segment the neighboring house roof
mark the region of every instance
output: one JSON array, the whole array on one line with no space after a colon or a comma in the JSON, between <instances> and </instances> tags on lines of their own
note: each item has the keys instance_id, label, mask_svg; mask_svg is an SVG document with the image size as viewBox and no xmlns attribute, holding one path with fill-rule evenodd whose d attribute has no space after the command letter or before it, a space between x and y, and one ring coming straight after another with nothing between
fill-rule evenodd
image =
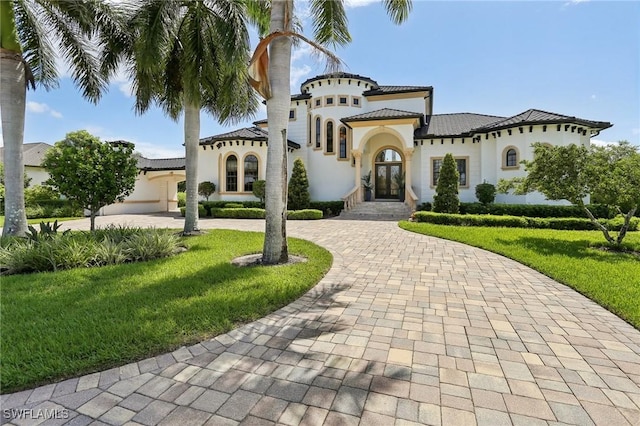
<instances>
[{"instance_id":1,"label":"neighboring house roof","mask_svg":"<svg viewBox=\"0 0 640 426\"><path fill-rule=\"evenodd\" d=\"M295 94L291 95L291 99L292 101L297 100L301 100L310 99L311 97L311 95L307 93L302 93L300 94Z\"/></svg>"},{"instance_id":2,"label":"neighboring house roof","mask_svg":"<svg viewBox=\"0 0 640 426\"><path fill-rule=\"evenodd\" d=\"M257 126L257 125L262 124L268 124L268 121L265 117L265 119L254 121L253 124Z\"/></svg>"},{"instance_id":3,"label":"neighboring house roof","mask_svg":"<svg viewBox=\"0 0 640 426\"><path fill-rule=\"evenodd\" d=\"M426 124L414 132L414 137L418 139L422 138L431 137L460 136L469 135L473 133L475 129L504 119L505 117L471 113L453 113L449 114L439 114L428 116Z\"/></svg>"},{"instance_id":4,"label":"neighboring house roof","mask_svg":"<svg viewBox=\"0 0 640 426\"><path fill-rule=\"evenodd\" d=\"M268 132L258 127L252 127L248 128L244 128L225 133L200 139L200 145L212 145L217 142L223 141L234 140L266 141L268 141ZM298 143L288 140L288 147L298 149L301 147Z\"/></svg>"},{"instance_id":5,"label":"neighboring house roof","mask_svg":"<svg viewBox=\"0 0 640 426\"><path fill-rule=\"evenodd\" d=\"M557 124L570 122L587 127L601 130L611 127L612 123L587 120L575 117L534 109L529 110L511 117L484 126L475 130L481 132L495 130L500 130L505 128L523 125L538 124Z\"/></svg>"},{"instance_id":6,"label":"neighboring house roof","mask_svg":"<svg viewBox=\"0 0 640 426\"><path fill-rule=\"evenodd\" d=\"M382 95L386 94L407 93L425 91L430 91L434 88L431 86L377 86L379 87L363 92L364 97L365 96Z\"/></svg>"},{"instance_id":7,"label":"neighboring house roof","mask_svg":"<svg viewBox=\"0 0 640 426\"><path fill-rule=\"evenodd\" d=\"M23 144L23 150L24 166L37 167L41 167L42 162L46 153L50 149L54 147L46 143L38 142L40 143L29 143ZM0 147L0 162L4 162L4 147Z\"/></svg>"},{"instance_id":8,"label":"neighboring house roof","mask_svg":"<svg viewBox=\"0 0 640 426\"><path fill-rule=\"evenodd\" d=\"M137 156L137 166L139 170L146 171L185 170L185 157L177 158L150 159L141 156Z\"/></svg>"},{"instance_id":9,"label":"neighboring house roof","mask_svg":"<svg viewBox=\"0 0 640 426\"><path fill-rule=\"evenodd\" d=\"M370 83L373 89L378 87L378 83L374 80L368 77L355 74L348 73L342 72L338 72L334 73L330 73L316 76L306 80L301 85L301 91L303 91L304 86L315 81L332 78L336 78L353 79L361 80Z\"/></svg>"},{"instance_id":10,"label":"neighboring house roof","mask_svg":"<svg viewBox=\"0 0 640 426\"><path fill-rule=\"evenodd\" d=\"M414 112L400 110L388 108L385 108L377 110L352 116L343 118L342 117L341 121L347 123L347 122L366 121L374 120L391 119L414 118L420 118L421 120L424 118L423 114Z\"/></svg>"}]
</instances>

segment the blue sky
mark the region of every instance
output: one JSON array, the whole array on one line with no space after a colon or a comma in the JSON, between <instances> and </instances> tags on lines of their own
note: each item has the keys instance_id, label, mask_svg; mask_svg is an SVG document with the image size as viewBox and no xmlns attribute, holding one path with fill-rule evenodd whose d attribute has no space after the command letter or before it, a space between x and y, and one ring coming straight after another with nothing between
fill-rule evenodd
<instances>
[{"instance_id":1,"label":"blue sky","mask_svg":"<svg viewBox=\"0 0 640 426\"><path fill-rule=\"evenodd\" d=\"M353 43L335 51L345 63L344 71L368 76L383 85L430 85L434 87L434 113L469 112L508 116L535 108L587 119L612 122L614 126L594 138L603 141L628 140L640 146L640 2L606 2L584 1L552 2L448 2L414 1L414 8L408 21L399 27L391 23L379 1L353 0L349 3L348 14ZM134 142L138 150L150 157L184 156L182 122L173 122L156 109L140 116L135 115L126 80L119 78L97 106L84 100L67 77L61 80L59 89L47 92L42 89L28 92L25 142L45 142L53 144L70 131L85 129L105 140L122 139ZM303 45L292 57L292 91L297 94L301 81L324 72L324 64L314 59ZM221 133L267 116L263 108L258 116L236 126L220 127L211 116L202 114L201 138ZM298 2L297 9L308 31L312 27L306 16L306 3Z\"/></svg>"}]
</instances>

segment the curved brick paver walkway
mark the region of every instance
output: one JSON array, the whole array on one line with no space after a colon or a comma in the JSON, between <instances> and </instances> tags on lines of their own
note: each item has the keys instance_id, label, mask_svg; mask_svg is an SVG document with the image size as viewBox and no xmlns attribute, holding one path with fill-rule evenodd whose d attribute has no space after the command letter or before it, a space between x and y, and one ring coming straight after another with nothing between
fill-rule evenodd
<instances>
[{"instance_id":1,"label":"curved brick paver walkway","mask_svg":"<svg viewBox=\"0 0 640 426\"><path fill-rule=\"evenodd\" d=\"M335 265L318 286L296 302L267 317L209 341L118 368L2 397L3 423L11 414L11 409L32 408L31 415L56 412L60 418L46 424L97 424L262 425L275 424L382 425L426 424L461 425L557 424L640 425L640 332L581 295L516 262L468 246L403 231L394 223L326 220L313 222L289 222L289 235L309 239L333 251ZM100 223L115 222L143 225L182 227L182 219L155 216L117 216L98 219ZM200 226L263 230L263 221L203 220ZM13 424L32 424L42 420L14 419ZM72 228L87 227L87 220L68 223Z\"/></svg>"}]
</instances>

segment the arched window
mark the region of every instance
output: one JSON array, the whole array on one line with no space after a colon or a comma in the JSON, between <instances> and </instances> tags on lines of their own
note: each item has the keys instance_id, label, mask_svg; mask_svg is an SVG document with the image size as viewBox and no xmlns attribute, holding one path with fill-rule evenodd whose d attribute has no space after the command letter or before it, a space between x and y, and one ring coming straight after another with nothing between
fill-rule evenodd
<instances>
[{"instance_id":1,"label":"arched window","mask_svg":"<svg viewBox=\"0 0 640 426\"><path fill-rule=\"evenodd\" d=\"M252 155L247 155L244 160L244 192L253 192L253 184L258 178L258 160L256 156Z\"/></svg>"},{"instance_id":2,"label":"arched window","mask_svg":"<svg viewBox=\"0 0 640 426\"><path fill-rule=\"evenodd\" d=\"M515 149L511 148L507 150L505 159L505 163L506 167L516 167L517 165L517 153Z\"/></svg>"},{"instance_id":3,"label":"arched window","mask_svg":"<svg viewBox=\"0 0 640 426\"><path fill-rule=\"evenodd\" d=\"M320 150L321 146L321 118L317 116L315 123L315 148Z\"/></svg>"},{"instance_id":4,"label":"arched window","mask_svg":"<svg viewBox=\"0 0 640 426\"><path fill-rule=\"evenodd\" d=\"M340 126L339 131L339 158L344 159L348 158L347 157L347 131L345 126Z\"/></svg>"},{"instance_id":5,"label":"arched window","mask_svg":"<svg viewBox=\"0 0 640 426\"><path fill-rule=\"evenodd\" d=\"M226 192L237 192L238 174L238 161L236 155L230 155L226 161Z\"/></svg>"},{"instance_id":6,"label":"arched window","mask_svg":"<svg viewBox=\"0 0 640 426\"><path fill-rule=\"evenodd\" d=\"M326 123L326 153L334 153L334 124L331 120Z\"/></svg>"}]
</instances>

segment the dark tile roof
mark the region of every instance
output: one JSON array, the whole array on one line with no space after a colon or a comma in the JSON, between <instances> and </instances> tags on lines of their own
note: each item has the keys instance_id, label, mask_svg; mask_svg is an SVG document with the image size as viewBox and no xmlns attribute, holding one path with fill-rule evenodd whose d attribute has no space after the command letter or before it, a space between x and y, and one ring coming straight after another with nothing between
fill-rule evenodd
<instances>
[{"instance_id":1,"label":"dark tile roof","mask_svg":"<svg viewBox=\"0 0 640 426\"><path fill-rule=\"evenodd\" d=\"M152 171L175 170L185 170L185 157L176 158L150 159L142 156L137 156L138 169L145 171Z\"/></svg>"},{"instance_id":2,"label":"dark tile roof","mask_svg":"<svg viewBox=\"0 0 640 426\"><path fill-rule=\"evenodd\" d=\"M253 124L257 126L257 125L262 124L267 124L268 122L268 121L265 117L265 119L254 121Z\"/></svg>"},{"instance_id":3,"label":"dark tile roof","mask_svg":"<svg viewBox=\"0 0 640 426\"><path fill-rule=\"evenodd\" d=\"M414 112L400 110L387 108L381 109L344 118L341 119L342 122L367 121L372 120L389 119L412 118L423 118L423 114Z\"/></svg>"},{"instance_id":4,"label":"dark tile roof","mask_svg":"<svg viewBox=\"0 0 640 426\"><path fill-rule=\"evenodd\" d=\"M310 94L306 93L301 93L299 94L295 94L291 95L291 99L292 101L297 100L301 100L310 99L312 96Z\"/></svg>"},{"instance_id":5,"label":"dark tile roof","mask_svg":"<svg viewBox=\"0 0 640 426\"><path fill-rule=\"evenodd\" d=\"M348 73L342 72L338 72L334 73L330 73L316 76L306 80L301 85L301 91L303 91L304 86L315 81L331 78L335 78L352 79L360 80L370 83L373 89L378 87L378 83L374 80L368 77L355 74Z\"/></svg>"},{"instance_id":6,"label":"dark tile roof","mask_svg":"<svg viewBox=\"0 0 640 426\"><path fill-rule=\"evenodd\" d=\"M429 137L459 136L470 135L476 128L490 124L504 119L505 117L487 115L470 113L453 113L449 114L439 114L428 116L426 124L414 132L414 137L419 139Z\"/></svg>"},{"instance_id":7,"label":"dark tile roof","mask_svg":"<svg viewBox=\"0 0 640 426\"><path fill-rule=\"evenodd\" d=\"M23 144L23 156L24 166L40 167L46 153L50 149L54 147L46 143L38 142L40 143L27 143ZM4 147L0 147L0 162L4 162Z\"/></svg>"},{"instance_id":8,"label":"dark tile roof","mask_svg":"<svg viewBox=\"0 0 640 426\"><path fill-rule=\"evenodd\" d=\"M592 128L601 129L605 129L611 127L612 123L587 120L575 117L534 109L530 109L524 112L508 118L489 124L475 130L482 131L498 130L521 125L540 124L549 124L564 123L568 122L577 124Z\"/></svg>"},{"instance_id":9,"label":"dark tile roof","mask_svg":"<svg viewBox=\"0 0 640 426\"><path fill-rule=\"evenodd\" d=\"M268 141L268 132L265 130L258 127L252 127L248 128L244 128L225 133L200 139L200 145L212 145L217 142L231 140L243 140L264 141ZM298 143L288 140L288 147L298 149L301 147Z\"/></svg>"},{"instance_id":10,"label":"dark tile roof","mask_svg":"<svg viewBox=\"0 0 640 426\"><path fill-rule=\"evenodd\" d=\"M377 86L379 87L363 92L363 96L381 95L385 94L406 93L416 92L423 91L430 91L434 88L430 86Z\"/></svg>"}]
</instances>

